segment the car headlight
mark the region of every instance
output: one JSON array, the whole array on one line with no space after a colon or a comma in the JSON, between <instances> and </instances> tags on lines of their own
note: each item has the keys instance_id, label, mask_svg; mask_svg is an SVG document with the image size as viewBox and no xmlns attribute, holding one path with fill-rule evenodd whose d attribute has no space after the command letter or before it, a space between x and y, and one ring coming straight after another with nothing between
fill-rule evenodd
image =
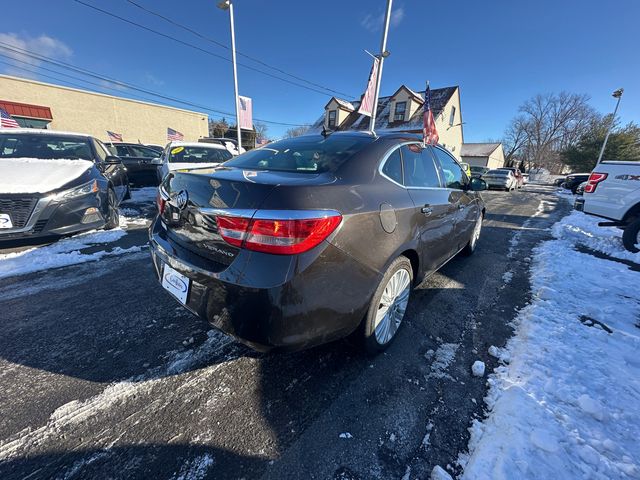
<instances>
[{"instance_id":1,"label":"car headlight","mask_svg":"<svg viewBox=\"0 0 640 480\"><path fill-rule=\"evenodd\" d=\"M93 180L84 184L62 192L56 195L56 199L69 199L78 197L89 194L98 192L99 188L98 184L96 180Z\"/></svg>"}]
</instances>

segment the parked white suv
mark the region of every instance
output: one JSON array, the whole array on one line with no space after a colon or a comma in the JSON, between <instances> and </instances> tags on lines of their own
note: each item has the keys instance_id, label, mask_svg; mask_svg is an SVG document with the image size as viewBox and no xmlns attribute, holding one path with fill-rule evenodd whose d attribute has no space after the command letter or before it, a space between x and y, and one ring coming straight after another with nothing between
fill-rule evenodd
<instances>
[{"instance_id":1,"label":"parked white suv","mask_svg":"<svg viewBox=\"0 0 640 480\"><path fill-rule=\"evenodd\" d=\"M624 229L623 242L626 249L632 252L640 252L640 161L607 161L599 164L591 174L585 187L583 197L576 199L575 208L589 214L603 218L609 221L599 222L599 226L616 226Z\"/></svg>"}]
</instances>

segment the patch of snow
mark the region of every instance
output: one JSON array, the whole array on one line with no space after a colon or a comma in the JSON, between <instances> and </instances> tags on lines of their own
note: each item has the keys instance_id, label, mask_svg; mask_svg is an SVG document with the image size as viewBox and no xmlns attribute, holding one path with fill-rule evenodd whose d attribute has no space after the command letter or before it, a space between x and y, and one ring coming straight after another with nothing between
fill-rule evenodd
<instances>
[{"instance_id":1,"label":"patch of snow","mask_svg":"<svg viewBox=\"0 0 640 480\"><path fill-rule=\"evenodd\" d=\"M485 401L490 414L483 422L473 421L470 430L469 454L459 454L458 463L465 468L462 479L509 478L579 478L612 479L640 478L640 424L637 413L640 402L640 329L637 322L640 314L640 274L623 264L576 251L575 246L584 242L612 255L621 254L618 231L597 227L580 212L574 212L551 228L555 238L535 247L532 265L532 303L521 310L515 322L517 332L504 349L491 346L490 353L502 360L509 358L510 364L500 366L488 378L490 388ZM584 321L585 317L606 324L611 332L595 327L597 323Z\"/></svg>"},{"instance_id":2,"label":"patch of snow","mask_svg":"<svg viewBox=\"0 0 640 480\"><path fill-rule=\"evenodd\" d=\"M412 467L408 466L407 467L403 476L401 480L410 480L411 468Z\"/></svg>"},{"instance_id":3,"label":"patch of snow","mask_svg":"<svg viewBox=\"0 0 640 480\"><path fill-rule=\"evenodd\" d=\"M602 219L574 210L560 221L552 227L552 233L556 238L563 239L575 244L581 245L619 259L629 260L634 262L640 264L640 252L634 253L627 251L624 247L622 241L622 230L614 227L599 227L598 224Z\"/></svg>"},{"instance_id":4,"label":"patch of snow","mask_svg":"<svg viewBox=\"0 0 640 480\"><path fill-rule=\"evenodd\" d=\"M127 234L121 228L111 230L105 231L92 231L78 234L72 237L62 239L52 244L33 248L18 252L0 254L0 278L22 275L49 269L82 263L96 261L106 257L141 251L141 246L136 246L124 249L117 247L109 251L102 250L88 254L84 254L79 251L97 244L113 243Z\"/></svg>"},{"instance_id":5,"label":"patch of snow","mask_svg":"<svg viewBox=\"0 0 640 480\"><path fill-rule=\"evenodd\" d=\"M446 370L453 361L455 357L456 352L460 345L452 343L446 343L439 346L434 355L435 359L431 365L431 371L428 377L435 378L452 378L446 372Z\"/></svg>"},{"instance_id":6,"label":"patch of snow","mask_svg":"<svg viewBox=\"0 0 640 480\"><path fill-rule=\"evenodd\" d=\"M430 476L430 480L454 480L448 472L438 465L436 465L433 469Z\"/></svg>"},{"instance_id":7,"label":"patch of snow","mask_svg":"<svg viewBox=\"0 0 640 480\"><path fill-rule=\"evenodd\" d=\"M348 432L344 432L344 433L339 434L339 438L345 439L349 439L353 438L352 434Z\"/></svg>"},{"instance_id":8,"label":"patch of snow","mask_svg":"<svg viewBox=\"0 0 640 480\"><path fill-rule=\"evenodd\" d=\"M502 279L505 284L509 284L512 281L513 277L513 273L512 271L508 271L503 274Z\"/></svg>"},{"instance_id":9,"label":"patch of snow","mask_svg":"<svg viewBox=\"0 0 640 480\"><path fill-rule=\"evenodd\" d=\"M3 158L0 164L0 193L46 193L57 189L77 178L89 169L93 168L94 164L89 160L66 159L9 158Z\"/></svg>"},{"instance_id":10,"label":"patch of snow","mask_svg":"<svg viewBox=\"0 0 640 480\"><path fill-rule=\"evenodd\" d=\"M172 477L173 480L199 480L206 477L209 469L214 463L214 458L209 454L205 454L197 457L184 463L177 474Z\"/></svg>"},{"instance_id":11,"label":"patch of snow","mask_svg":"<svg viewBox=\"0 0 640 480\"><path fill-rule=\"evenodd\" d=\"M430 445L430 439L431 431L433 430L434 424L430 421L427 425L426 429L427 431L422 441L422 446L426 449L428 449Z\"/></svg>"},{"instance_id":12,"label":"patch of snow","mask_svg":"<svg viewBox=\"0 0 640 480\"><path fill-rule=\"evenodd\" d=\"M480 377L484 376L485 370L485 366L484 362L477 360L479 361L475 361L472 365L472 374L477 377Z\"/></svg>"},{"instance_id":13,"label":"patch of snow","mask_svg":"<svg viewBox=\"0 0 640 480\"><path fill-rule=\"evenodd\" d=\"M130 204L155 202L157 193L157 187L144 187L140 188L133 188L130 190L131 198L123 202L122 201L122 206L128 207Z\"/></svg>"}]
</instances>

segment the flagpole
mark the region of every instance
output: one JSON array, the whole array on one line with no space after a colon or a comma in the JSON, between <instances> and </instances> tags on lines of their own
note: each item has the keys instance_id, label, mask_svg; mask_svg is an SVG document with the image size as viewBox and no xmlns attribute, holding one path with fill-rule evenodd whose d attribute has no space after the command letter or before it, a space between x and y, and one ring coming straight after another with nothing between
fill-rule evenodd
<instances>
[{"instance_id":1,"label":"flagpole","mask_svg":"<svg viewBox=\"0 0 640 480\"><path fill-rule=\"evenodd\" d=\"M222 0L218 5L218 7L224 10L228 9L230 16L231 44L234 86L237 132L237 138L238 144L237 151L240 155L241 147L241 137L240 114L240 107L237 76L236 53L235 38L234 19L233 0Z\"/></svg>"},{"instance_id":2,"label":"flagpole","mask_svg":"<svg viewBox=\"0 0 640 480\"><path fill-rule=\"evenodd\" d=\"M380 89L384 58L389 55L386 51L386 46L391 13L392 5L393 0L387 0L387 7L385 17L385 22L379 57L379 63L376 82L375 94L372 109L372 114L370 120L370 131L374 132L375 128L375 120L377 112L378 100Z\"/></svg>"},{"instance_id":3,"label":"flagpole","mask_svg":"<svg viewBox=\"0 0 640 480\"><path fill-rule=\"evenodd\" d=\"M425 105L426 107L427 98L427 94L430 86L430 82L428 79L426 82L425 95L425 99L423 109ZM424 125L423 128L423 147L426 148L426 133ZM423 115L423 125L424 123L424 116L428 113L424 112Z\"/></svg>"}]
</instances>

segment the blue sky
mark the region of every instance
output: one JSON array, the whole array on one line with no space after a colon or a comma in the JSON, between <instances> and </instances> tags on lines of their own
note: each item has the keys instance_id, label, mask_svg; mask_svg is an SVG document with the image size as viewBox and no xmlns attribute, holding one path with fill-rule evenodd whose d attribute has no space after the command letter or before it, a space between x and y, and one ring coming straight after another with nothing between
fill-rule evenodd
<instances>
[{"instance_id":1,"label":"blue sky","mask_svg":"<svg viewBox=\"0 0 640 480\"><path fill-rule=\"evenodd\" d=\"M388 48L392 55L385 62L381 94L392 94L400 84L421 90L427 78L433 87L460 85L466 142L499 138L522 102L537 93L566 91L589 94L593 106L603 113L613 110L612 90L625 86L620 113L623 122L640 121L640 39L637 32L640 4L638 0L538 0L534 2L507 0L461 0L457 2L394 0L394 24L390 32ZM161 93L224 111L234 111L231 64L108 17L70 0L23 0L4 3L0 41L10 42L81 67ZM384 0L327 0L320 2L285 0L235 0L238 50L288 72L355 97L363 93L371 63L363 48L375 52L379 48ZM254 117L293 124L314 122L331 96L299 88L239 66L240 93L254 99ZM134 0L224 44L230 43L228 15L215 7L217 0ZM144 12L124 0L83 0L228 58L228 52ZM278 137L289 127L269 125L269 136ZM0 73L26 74L0 63ZM265 68L241 57L239 61L258 68ZM62 77L50 72L40 72L47 75Z\"/></svg>"}]
</instances>

